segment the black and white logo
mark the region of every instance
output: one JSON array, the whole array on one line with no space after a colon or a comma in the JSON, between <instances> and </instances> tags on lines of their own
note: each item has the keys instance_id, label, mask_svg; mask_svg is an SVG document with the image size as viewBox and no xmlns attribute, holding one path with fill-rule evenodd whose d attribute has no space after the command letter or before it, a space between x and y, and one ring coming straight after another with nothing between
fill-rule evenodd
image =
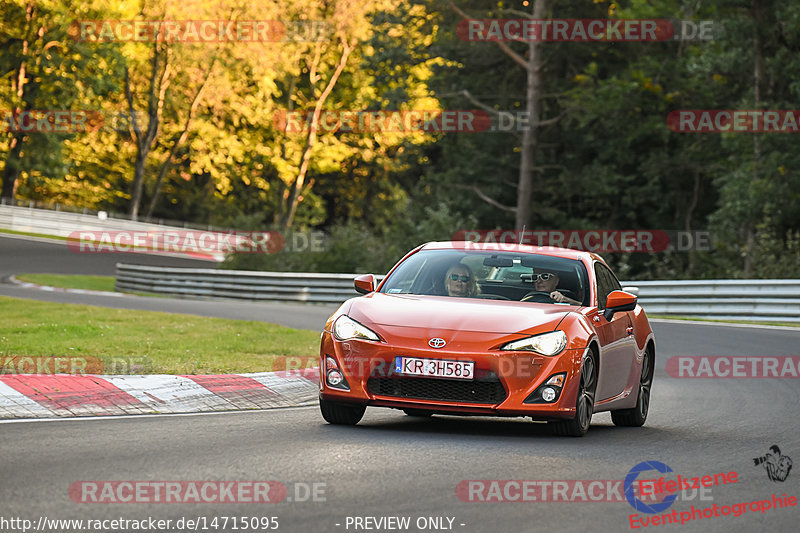
<instances>
[{"instance_id":1,"label":"black and white logo","mask_svg":"<svg viewBox=\"0 0 800 533\"><path fill-rule=\"evenodd\" d=\"M766 470L769 479L775 482L782 482L786 480L792 467L792 461L788 456L782 455L778 445L772 445L766 455L759 457L753 459L755 466L763 465Z\"/></svg>"}]
</instances>

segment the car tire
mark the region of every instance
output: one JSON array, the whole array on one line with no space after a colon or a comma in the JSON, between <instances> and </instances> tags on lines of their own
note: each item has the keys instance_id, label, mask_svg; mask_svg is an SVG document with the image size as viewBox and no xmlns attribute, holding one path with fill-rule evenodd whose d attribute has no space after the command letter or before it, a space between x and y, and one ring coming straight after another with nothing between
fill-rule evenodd
<instances>
[{"instance_id":1,"label":"car tire","mask_svg":"<svg viewBox=\"0 0 800 533\"><path fill-rule=\"evenodd\" d=\"M590 426L593 413L597 381L597 364L595 354L589 350L584 356L582 362L580 383L576 399L576 414L573 419L548 422L553 435L564 436L581 437L586 434Z\"/></svg>"},{"instance_id":2,"label":"car tire","mask_svg":"<svg viewBox=\"0 0 800 533\"><path fill-rule=\"evenodd\" d=\"M433 412L421 409L404 409L403 412L407 415L413 417L417 417L428 418L432 416Z\"/></svg>"},{"instance_id":3,"label":"car tire","mask_svg":"<svg viewBox=\"0 0 800 533\"><path fill-rule=\"evenodd\" d=\"M362 418L366 409L366 405L352 404L346 404L328 401L329 400L319 399L321 413L323 417L328 423L338 425L356 425Z\"/></svg>"},{"instance_id":4,"label":"car tire","mask_svg":"<svg viewBox=\"0 0 800 533\"><path fill-rule=\"evenodd\" d=\"M645 422L649 411L650 395L652 385L655 363L655 359L651 349L649 346L645 352L643 361L636 406L632 409L618 410L612 410L611 415L613 423L617 426L628 427L641 427Z\"/></svg>"}]
</instances>

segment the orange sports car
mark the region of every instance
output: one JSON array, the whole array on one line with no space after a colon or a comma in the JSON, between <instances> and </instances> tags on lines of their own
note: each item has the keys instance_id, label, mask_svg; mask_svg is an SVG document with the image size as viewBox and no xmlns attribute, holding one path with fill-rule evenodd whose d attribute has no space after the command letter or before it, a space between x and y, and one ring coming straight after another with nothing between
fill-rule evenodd
<instances>
[{"instance_id":1,"label":"orange sports car","mask_svg":"<svg viewBox=\"0 0 800 533\"><path fill-rule=\"evenodd\" d=\"M637 303L637 295L625 291L601 257L593 253L557 248L463 242L430 242L411 251L396 264L378 286L372 274L355 278L355 289L363 295L346 301L327 321L320 344L320 406L323 419L332 424L357 425L369 405L399 409L412 416L451 415L523 416L548 423L557 435L582 436L588 431L593 413L609 410L616 426L642 426L647 418L655 361L655 338L644 311Z\"/></svg>"}]
</instances>

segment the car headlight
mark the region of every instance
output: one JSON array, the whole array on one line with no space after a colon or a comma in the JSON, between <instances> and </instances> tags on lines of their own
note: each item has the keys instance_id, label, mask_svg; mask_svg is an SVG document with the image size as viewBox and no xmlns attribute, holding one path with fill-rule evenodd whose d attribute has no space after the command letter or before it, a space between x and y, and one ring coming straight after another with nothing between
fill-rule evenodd
<instances>
[{"instance_id":1,"label":"car headlight","mask_svg":"<svg viewBox=\"0 0 800 533\"><path fill-rule=\"evenodd\" d=\"M521 339L507 343L500 349L510 351L532 351L547 356L553 356L561 352L567 346L567 335L562 331L555 331Z\"/></svg>"},{"instance_id":2,"label":"car headlight","mask_svg":"<svg viewBox=\"0 0 800 533\"><path fill-rule=\"evenodd\" d=\"M353 339L363 339L375 341L381 341L376 333L354 320L345 315L340 315L333 324L333 333L336 338L341 341Z\"/></svg>"}]
</instances>

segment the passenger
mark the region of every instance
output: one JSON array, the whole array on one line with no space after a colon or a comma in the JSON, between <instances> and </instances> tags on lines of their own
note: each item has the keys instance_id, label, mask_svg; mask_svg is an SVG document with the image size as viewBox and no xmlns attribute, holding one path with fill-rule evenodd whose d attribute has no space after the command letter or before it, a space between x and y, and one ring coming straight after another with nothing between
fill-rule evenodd
<instances>
[{"instance_id":1,"label":"passenger","mask_svg":"<svg viewBox=\"0 0 800 533\"><path fill-rule=\"evenodd\" d=\"M445 287L449 296L466 297L476 297L479 293L479 288L475 277L471 269L465 264L457 263L448 270L445 279Z\"/></svg>"},{"instance_id":2,"label":"passenger","mask_svg":"<svg viewBox=\"0 0 800 533\"><path fill-rule=\"evenodd\" d=\"M559 277L557 273L553 272L544 272L537 274L533 274L534 285L535 291L542 293L546 293L554 303L567 303L573 305L582 305L581 302L568 297L563 294L556 289L559 283ZM527 294L522 301L536 301L546 303L540 298L535 298L536 294L532 294L530 299Z\"/></svg>"}]
</instances>

